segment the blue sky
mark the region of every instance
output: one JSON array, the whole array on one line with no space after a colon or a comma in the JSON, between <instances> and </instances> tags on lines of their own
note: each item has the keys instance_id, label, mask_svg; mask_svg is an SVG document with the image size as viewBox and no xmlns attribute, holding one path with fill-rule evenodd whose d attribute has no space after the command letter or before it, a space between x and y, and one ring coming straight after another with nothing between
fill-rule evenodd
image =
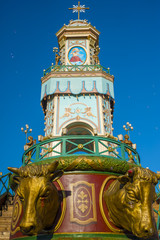
<instances>
[{"instance_id":1,"label":"blue sky","mask_svg":"<svg viewBox=\"0 0 160 240\"><path fill-rule=\"evenodd\" d=\"M154 171L160 170L159 158L160 140L160 109L159 105L160 99L160 76L159 72L160 68L160 14L160 0L130 0L94 1L84 0L80 2L91 9L80 15L81 19L86 19L101 32L100 37L100 61L102 66L111 68L111 72L115 77L115 90L114 131L115 137L122 132L124 135L123 125L128 121L133 124L134 130L131 134L131 138L132 142L137 144L137 149L140 155L142 166L147 167ZM77 19L77 14L67 9L74 4L78 4L76 0L61 1L55 0L35 1L27 0L2 0L0 11L0 27L1 31L0 46L1 96L1 115L0 119L1 127L1 133L0 144L1 148L0 171L6 174L8 166L20 167L25 141L25 136L20 129L27 123L33 130L33 137L37 139L38 135L43 134L44 124L44 118L40 103L41 79L44 69L48 68L54 60L52 49L58 46L55 34L64 24L68 24L70 19Z\"/></svg>"}]
</instances>

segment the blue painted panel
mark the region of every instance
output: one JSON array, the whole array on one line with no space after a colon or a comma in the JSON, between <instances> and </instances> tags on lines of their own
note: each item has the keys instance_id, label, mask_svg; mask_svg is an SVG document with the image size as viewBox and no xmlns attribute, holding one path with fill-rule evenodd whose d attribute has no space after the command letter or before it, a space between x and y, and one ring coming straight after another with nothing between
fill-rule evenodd
<instances>
[{"instance_id":1,"label":"blue painted panel","mask_svg":"<svg viewBox=\"0 0 160 240\"><path fill-rule=\"evenodd\" d=\"M46 82L43 85L42 83L41 96L41 101L45 96L53 94L58 90L62 93L64 93L69 87L69 89L71 93L76 95L80 94L83 88L83 86L85 90L89 92L93 90L95 86L98 93L105 94L109 91L110 94L113 99L114 97L114 93L113 84L112 82L101 77L82 77L80 78L51 78ZM84 82L84 87L83 85Z\"/></svg>"}]
</instances>

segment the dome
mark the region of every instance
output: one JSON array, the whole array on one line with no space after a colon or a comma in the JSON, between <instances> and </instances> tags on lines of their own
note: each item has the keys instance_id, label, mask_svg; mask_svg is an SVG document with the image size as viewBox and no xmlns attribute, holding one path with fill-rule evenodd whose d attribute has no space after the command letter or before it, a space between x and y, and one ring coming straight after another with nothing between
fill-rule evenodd
<instances>
[{"instance_id":1,"label":"dome","mask_svg":"<svg viewBox=\"0 0 160 240\"><path fill-rule=\"evenodd\" d=\"M70 22L68 26L85 26L89 25L88 21L86 20L82 20L78 19L76 20L70 20Z\"/></svg>"}]
</instances>

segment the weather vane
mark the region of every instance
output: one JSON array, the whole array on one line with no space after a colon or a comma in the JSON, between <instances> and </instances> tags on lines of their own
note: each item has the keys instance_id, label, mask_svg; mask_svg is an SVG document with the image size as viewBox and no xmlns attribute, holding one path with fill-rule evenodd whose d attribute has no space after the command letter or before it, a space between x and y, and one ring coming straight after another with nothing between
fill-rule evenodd
<instances>
[{"instance_id":1,"label":"weather vane","mask_svg":"<svg viewBox=\"0 0 160 240\"><path fill-rule=\"evenodd\" d=\"M87 10L90 8L86 7L84 6L86 5L80 5L80 1L79 0L78 5L73 5L73 8L69 8L69 10L73 10L73 14L74 12L78 12L78 21L80 18L80 12L85 12L86 8Z\"/></svg>"}]
</instances>

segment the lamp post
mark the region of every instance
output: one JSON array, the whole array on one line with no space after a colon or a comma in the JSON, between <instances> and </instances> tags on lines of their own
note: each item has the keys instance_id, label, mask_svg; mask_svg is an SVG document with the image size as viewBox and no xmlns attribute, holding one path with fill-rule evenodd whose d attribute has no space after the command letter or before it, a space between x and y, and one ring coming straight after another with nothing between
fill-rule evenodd
<instances>
[{"instance_id":1,"label":"lamp post","mask_svg":"<svg viewBox=\"0 0 160 240\"><path fill-rule=\"evenodd\" d=\"M128 121L125 126L124 124L123 127L125 131L126 131L128 136L129 136L129 140L130 140L130 136L129 131L131 130L132 132L133 128L132 126Z\"/></svg>"},{"instance_id":2,"label":"lamp post","mask_svg":"<svg viewBox=\"0 0 160 240\"><path fill-rule=\"evenodd\" d=\"M26 127L25 131L23 127L21 127L21 131L25 133L26 137L26 144L27 142L27 136L28 132L32 132L32 129L29 129L29 125L27 124L24 126Z\"/></svg>"},{"instance_id":3,"label":"lamp post","mask_svg":"<svg viewBox=\"0 0 160 240\"><path fill-rule=\"evenodd\" d=\"M126 144L130 146L131 147L136 150L136 144L133 144L130 139L130 136L129 131L132 130L133 130L133 129L132 125L128 122L127 121L126 125L123 125L124 130L127 132L124 136L124 141L123 139L123 135L121 134L118 135L119 142L120 140L121 142ZM130 159L129 160L130 162L134 162L132 154L132 151L130 149L126 149L128 150L128 155Z\"/></svg>"}]
</instances>

